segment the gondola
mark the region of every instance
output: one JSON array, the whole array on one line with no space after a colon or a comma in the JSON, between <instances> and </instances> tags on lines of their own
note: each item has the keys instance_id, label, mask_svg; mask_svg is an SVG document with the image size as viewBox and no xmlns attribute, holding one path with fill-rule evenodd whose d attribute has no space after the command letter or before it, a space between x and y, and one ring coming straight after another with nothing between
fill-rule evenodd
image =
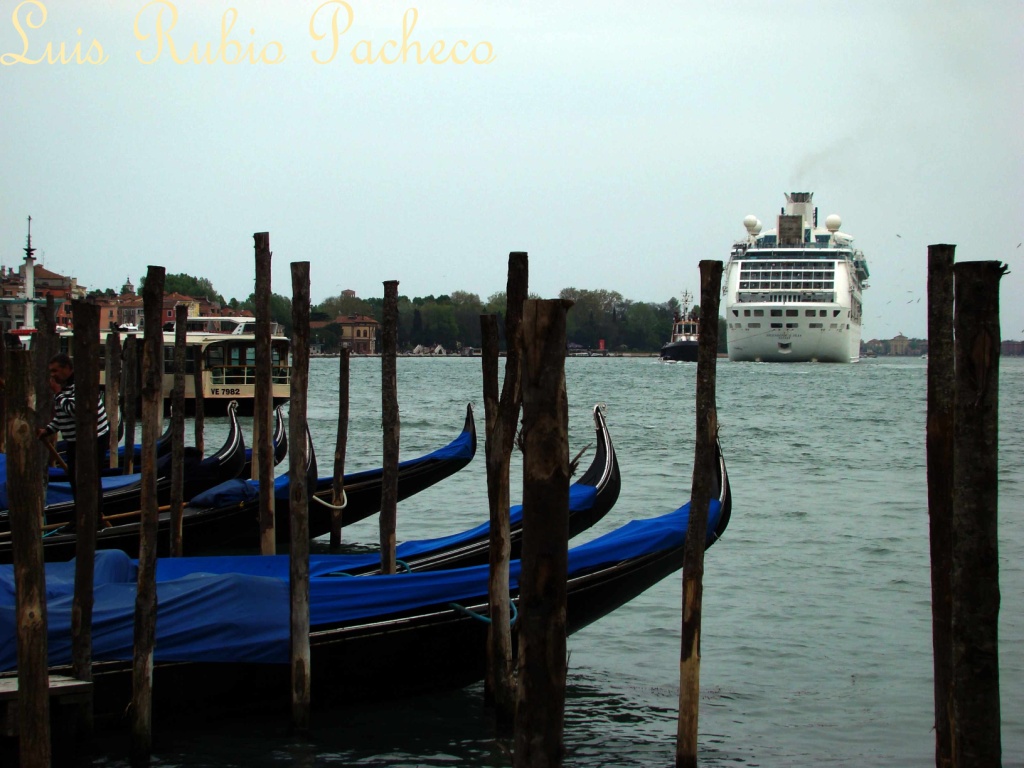
<instances>
[{"instance_id":1,"label":"gondola","mask_svg":"<svg viewBox=\"0 0 1024 768\"><path fill-rule=\"evenodd\" d=\"M130 551L137 551L138 541L137 524L141 501L142 475L105 477L101 480L104 488L103 527L99 532L97 546L128 546ZM212 456L204 458L196 448L185 448L183 496L187 500L207 489L239 474L245 463L244 437L237 421L237 408L228 407L230 424L229 433L222 447ZM47 490L47 504L44 509L44 556L49 560L73 557L75 550L75 536L73 532L64 532L63 528L70 525L75 511L68 483L50 483ZM159 505L167 505L170 495L170 454L157 459L157 499ZM9 531L5 481L0 486L0 503L5 508L0 513L0 532ZM0 562L10 562L11 554L9 534L0 537ZM128 534L133 526L135 530L134 537Z\"/></svg>"},{"instance_id":2,"label":"gondola","mask_svg":"<svg viewBox=\"0 0 1024 768\"><path fill-rule=\"evenodd\" d=\"M488 566L385 576L340 577L346 556L326 556L310 558L310 637L313 702L358 701L464 686L482 679L486 661ZM246 706L287 707L290 675L288 557L172 558L157 562L159 612L153 685L156 710L197 712L220 706L235 712ZM689 508L689 503L666 515L631 523L569 551L567 575L567 631L571 634L610 613L682 567ZM121 552L99 553L93 642L95 711L98 716L123 712L131 696L134 593L137 565ZM51 673L67 673L70 656L71 596L74 563L47 566L49 641ZM718 490L709 507L707 547L723 534L731 515L731 492L720 449L717 466ZM0 569L0 637L14 637L13 568ZM0 647L0 668L10 675L17 662L13 642ZM509 569L513 603L518 603L519 560Z\"/></svg>"},{"instance_id":3,"label":"gondola","mask_svg":"<svg viewBox=\"0 0 1024 768\"><path fill-rule=\"evenodd\" d=\"M472 406L468 404L463 430L451 443L429 454L399 463L398 500L403 500L443 480L466 466L476 453L476 433ZM193 498L185 512L186 516L204 516L212 526L219 516L236 520L254 518L259 506L259 482L239 478L224 483ZM344 485L347 502L342 513L343 524L348 525L364 519L380 510L383 469L378 468L344 475ZM309 503L309 525L311 538L330 533L333 476L316 477ZM234 550L252 549L258 545L257 530L254 526L224 525L221 536L207 536L204 540ZM275 531L278 544L286 544L290 539L288 474L275 479Z\"/></svg>"},{"instance_id":4,"label":"gondola","mask_svg":"<svg viewBox=\"0 0 1024 768\"><path fill-rule=\"evenodd\" d=\"M573 538L597 523L610 511L619 496L621 480L618 462L608 429L606 418L601 406L594 406L593 413L596 436L596 449L590 466L578 480L570 486L569 507L569 538ZM461 533L427 540L403 542L396 547L396 558L403 571L424 571L457 568L489 563L490 524L488 522ZM350 556L346 572L352 575L368 575L380 572L380 560L378 552ZM520 556L522 537L522 505L515 505L510 510L510 557L514 559Z\"/></svg>"},{"instance_id":5,"label":"gondola","mask_svg":"<svg viewBox=\"0 0 1024 768\"><path fill-rule=\"evenodd\" d=\"M274 429L272 439L274 465L278 466L287 454L288 445L287 438L287 431L282 412L283 404L274 408ZM246 461L239 477L250 477L252 473L252 457L255 447L245 449Z\"/></svg>"}]
</instances>

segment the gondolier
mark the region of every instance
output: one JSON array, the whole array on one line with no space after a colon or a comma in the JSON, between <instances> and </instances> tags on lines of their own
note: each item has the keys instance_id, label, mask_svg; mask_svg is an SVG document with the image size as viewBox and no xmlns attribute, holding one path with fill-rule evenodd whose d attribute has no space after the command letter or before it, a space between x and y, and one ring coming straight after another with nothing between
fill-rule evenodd
<instances>
[{"instance_id":1,"label":"gondolier","mask_svg":"<svg viewBox=\"0 0 1024 768\"><path fill-rule=\"evenodd\" d=\"M54 392L53 409L54 414L50 423L37 429L37 434L40 439L46 439L59 431L67 444L67 472L73 499L78 500L76 469L76 444L75 393L74 370L72 359L66 354L58 353L51 358L48 365L51 388ZM98 518L102 518L103 498L98 469L102 465L108 446L109 423L101 394L98 402L95 449L97 458L97 471L95 479L95 493L97 497ZM74 517L70 525L74 527Z\"/></svg>"}]
</instances>

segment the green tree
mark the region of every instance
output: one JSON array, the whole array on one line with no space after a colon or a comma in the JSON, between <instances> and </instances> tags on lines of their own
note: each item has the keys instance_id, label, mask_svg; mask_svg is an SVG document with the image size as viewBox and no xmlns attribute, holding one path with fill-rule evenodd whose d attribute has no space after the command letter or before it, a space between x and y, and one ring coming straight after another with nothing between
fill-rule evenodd
<instances>
[{"instance_id":1,"label":"green tree","mask_svg":"<svg viewBox=\"0 0 1024 768\"><path fill-rule=\"evenodd\" d=\"M290 298L276 293L271 293L269 301L270 319L282 327L282 332L286 335L291 335L292 327L291 313L292 303ZM239 309L251 311L255 315L256 308L255 293L251 293L245 301L239 304Z\"/></svg>"},{"instance_id":2,"label":"green tree","mask_svg":"<svg viewBox=\"0 0 1024 768\"><path fill-rule=\"evenodd\" d=\"M182 273L168 274L165 277L164 293L178 293L195 298L206 298L210 301L225 305L225 298L215 290L209 279L196 277ZM145 279L145 274L140 278L138 293L141 294Z\"/></svg>"}]
</instances>

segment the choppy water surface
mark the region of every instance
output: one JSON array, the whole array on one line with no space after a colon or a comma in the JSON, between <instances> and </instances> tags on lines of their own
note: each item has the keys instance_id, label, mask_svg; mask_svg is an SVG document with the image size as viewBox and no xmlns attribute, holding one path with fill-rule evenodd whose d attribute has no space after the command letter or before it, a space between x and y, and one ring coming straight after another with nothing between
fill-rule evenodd
<instances>
[{"instance_id":1,"label":"choppy water surface","mask_svg":"<svg viewBox=\"0 0 1024 768\"><path fill-rule=\"evenodd\" d=\"M933 766L930 601L924 438L926 362L915 360L867 360L852 366L718 363L718 404L723 444L733 485L734 513L725 538L708 552L705 576L701 675L700 760L703 765L788 766L856 765ZM289 736L285 716L220 720L199 726L156 724L157 764L188 766L511 766L506 744L494 738L477 687L441 695L316 712L313 731L305 738ZM582 766L670 766L673 762L677 712L681 576L677 574L615 613L570 638L565 765ZM625 358L567 360L572 450L592 440L590 406L604 402L624 478L620 500L589 537L636 518L669 512L688 499L693 455L695 366ZM1024 359L1006 359L1000 372L1000 557L1002 602L1000 648L1004 765L1024 764L1024 623L1019 610L1024 584L1024 461ZM477 404L478 428L483 425L479 359L398 360L402 458L411 458L444 444L459 432L466 402ZM484 465L480 454L466 470L399 505L398 538L419 538L462 530L487 518ZM353 359L347 470L379 466L381 449L379 359ZM330 472L336 432L337 359L314 359L311 366L310 417L322 474ZM369 520L345 529L345 541L373 545L377 540L376 521ZM112 755L123 754L119 738L105 745ZM103 757L97 765L121 766L121 757ZM513 499L521 496L514 473Z\"/></svg>"}]
</instances>

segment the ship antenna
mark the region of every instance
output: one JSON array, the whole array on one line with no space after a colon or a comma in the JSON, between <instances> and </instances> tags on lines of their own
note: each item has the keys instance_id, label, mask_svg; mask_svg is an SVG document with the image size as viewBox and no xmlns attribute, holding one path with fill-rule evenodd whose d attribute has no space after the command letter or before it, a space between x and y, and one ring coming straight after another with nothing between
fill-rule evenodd
<instances>
[{"instance_id":1,"label":"ship antenna","mask_svg":"<svg viewBox=\"0 0 1024 768\"><path fill-rule=\"evenodd\" d=\"M28 219L28 225L27 244L24 250L26 255L26 259L32 259L35 250L32 246L31 241L31 224L32 218L29 214Z\"/></svg>"}]
</instances>

